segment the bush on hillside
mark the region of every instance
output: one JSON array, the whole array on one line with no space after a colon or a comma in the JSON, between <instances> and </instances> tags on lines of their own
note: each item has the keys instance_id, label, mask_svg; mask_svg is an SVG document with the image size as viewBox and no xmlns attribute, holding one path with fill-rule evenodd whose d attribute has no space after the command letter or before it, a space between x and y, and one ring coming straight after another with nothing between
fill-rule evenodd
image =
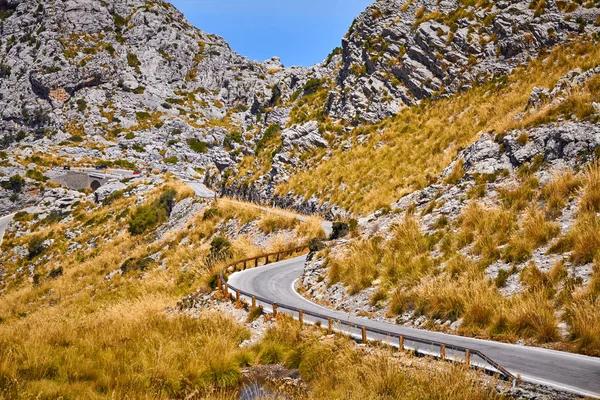
<instances>
[{"instance_id":1,"label":"bush on hillside","mask_svg":"<svg viewBox=\"0 0 600 400\"><path fill-rule=\"evenodd\" d=\"M208 145L204 142L197 140L199 139L193 138L191 138L187 140L188 147L189 146L194 152L199 153L206 153L208 150Z\"/></svg>"},{"instance_id":2,"label":"bush on hillside","mask_svg":"<svg viewBox=\"0 0 600 400\"><path fill-rule=\"evenodd\" d=\"M322 250L326 248L326 246L323 240L318 238L314 238L310 240L309 245L309 250L312 252L317 252Z\"/></svg>"},{"instance_id":3,"label":"bush on hillside","mask_svg":"<svg viewBox=\"0 0 600 400\"><path fill-rule=\"evenodd\" d=\"M176 192L172 189L166 189L158 199L149 204L138 207L134 212L129 222L129 232L133 235L140 235L157 226L168 218L175 204Z\"/></svg>"},{"instance_id":4,"label":"bush on hillside","mask_svg":"<svg viewBox=\"0 0 600 400\"><path fill-rule=\"evenodd\" d=\"M46 250L46 248L44 244L44 239L40 236L35 236L33 237L32 237L28 244L28 259L31 260L40 255Z\"/></svg>"},{"instance_id":5,"label":"bush on hillside","mask_svg":"<svg viewBox=\"0 0 600 400\"><path fill-rule=\"evenodd\" d=\"M218 236L213 239L211 243L210 256L215 260L222 260L231 257L231 248L232 244L226 237Z\"/></svg>"},{"instance_id":6,"label":"bush on hillside","mask_svg":"<svg viewBox=\"0 0 600 400\"><path fill-rule=\"evenodd\" d=\"M10 180L1 183L2 188L6 189L7 190L11 190L15 193L20 193L25 183L24 179L19 175L18 174L13 176L9 179Z\"/></svg>"},{"instance_id":7,"label":"bush on hillside","mask_svg":"<svg viewBox=\"0 0 600 400\"><path fill-rule=\"evenodd\" d=\"M345 236L349 233L349 225L343 222L334 222L332 228L332 232L330 236L330 240L334 240L339 239Z\"/></svg>"}]
</instances>

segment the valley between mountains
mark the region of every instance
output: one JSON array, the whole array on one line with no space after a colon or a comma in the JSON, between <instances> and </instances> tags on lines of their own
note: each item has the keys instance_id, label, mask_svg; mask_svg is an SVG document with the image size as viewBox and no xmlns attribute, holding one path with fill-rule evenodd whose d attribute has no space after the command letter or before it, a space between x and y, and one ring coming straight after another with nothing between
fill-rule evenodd
<instances>
[{"instance_id":1,"label":"valley between mountains","mask_svg":"<svg viewBox=\"0 0 600 400\"><path fill-rule=\"evenodd\" d=\"M358 15L339 44L321 63L308 67L285 66L277 56L259 63L234 52L224 39L194 27L171 3L158 0L0 0L0 399L234 399L283 398L306 399L485 398L540 399L600 397L600 39L600 2L591 0L377 0ZM321 326L302 325L282 312L274 318L271 305L252 307L249 298L230 302L217 287L220 271L232 261L307 245L308 255L228 275L230 284L275 302L290 303L379 327L477 348L523 379L518 386L469 368L372 342L367 345Z\"/></svg>"}]
</instances>

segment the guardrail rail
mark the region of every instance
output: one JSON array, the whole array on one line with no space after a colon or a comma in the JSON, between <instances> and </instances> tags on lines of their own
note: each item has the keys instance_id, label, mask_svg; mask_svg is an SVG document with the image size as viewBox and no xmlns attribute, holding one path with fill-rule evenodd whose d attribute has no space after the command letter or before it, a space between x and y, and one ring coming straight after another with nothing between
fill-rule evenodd
<instances>
[{"instance_id":1,"label":"guardrail rail","mask_svg":"<svg viewBox=\"0 0 600 400\"><path fill-rule=\"evenodd\" d=\"M309 246L302 246L293 249L270 253L236 261L230 263L221 270L218 279L218 288L227 299L232 299L237 302L241 302L243 296L251 302L252 308L261 305L268 306L270 310L263 308L264 312L269 312L275 317L280 313L290 315L301 323L307 323L327 327L329 335L335 331L348 335L365 343L371 340L383 342L403 350L410 350L417 354L434 357L444 361L463 363L467 366L484 370L509 381L516 385L519 379L479 350L392 332L367 326L355 321L335 319L326 315L275 302L269 299L240 290L226 282L229 274L250 268L254 268L278 261L306 250ZM264 264L259 263L264 258Z\"/></svg>"}]
</instances>

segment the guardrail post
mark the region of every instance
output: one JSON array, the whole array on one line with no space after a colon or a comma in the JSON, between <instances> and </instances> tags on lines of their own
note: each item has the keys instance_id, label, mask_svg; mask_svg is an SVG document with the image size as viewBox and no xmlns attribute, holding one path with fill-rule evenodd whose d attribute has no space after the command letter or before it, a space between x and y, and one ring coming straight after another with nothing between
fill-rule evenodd
<instances>
[{"instance_id":1,"label":"guardrail post","mask_svg":"<svg viewBox=\"0 0 600 400\"><path fill-rule=\"evenodd\" d=\"M276 261L277 263L280 259L280 255L281 254L277 253L276 257Z\"/></svg>"},{"instance_id":2,"label":"guardrail post","mask_svg":"<svg viewBox=\"0 0 600 400\"><path fill-rule=\"evenodd\" d=\"M277 304L275 303L274 302L272 307L273 309L273 317L277 317Z\"/></svg>"},{"instance_id":3,"label":"guardrail post","mask_svg":"<svg viewBox=\"0 0 600 400\"><path fill-rule=\"evenodd\" d=\"M301 326L303 326L303 310L299 310L299 321Z\"/></svg>"},{"instance_id":4,"label":"guardrail post","mask_svg":"<svg viewBox=\"0 0 600 400\"><path fill-rule=\"evenodd\" d=\"M217 286L218 290L222 291L222 281L220 275L220 273L217 279Z\"/></svg>"},{"instance_id":5,"label":"guardrail post","mask_svg":"<svg viewBox=\"0 0 600 400\"><path fill-rule=\"evenodd\" d=\"M243 266L243 270L246 270L247 266L247 261L244 261Z\"/></svg>"},{"instance_id":6,"label":"guardrail post","mask_svg":"<svg viewBox=\"0 0 600 400\"><path fill-rule=\"evenodd\" d=\"M469 368L470 366L470 351L468 348L465 352L465 363Z\"/></svg>"},{"instance_id":7,"label":"guardrail post","mask_svg":"<svg viewBox=\"0 0 600 400\"><path fill-rule=\"evenodd\" d=\"M239 290L236 290L236 302L239 302L240 300L240 294Z\"/></svg>"},{"instance_id":8,"label":"guardrail post","mask_svg":"<svg viewBox=\"0 0 600 400\"><path fill-rule=\"evenodd\" d=\"M441 345L440 356L440 357L443 362L446 358L446 345L444 344Z\"/></svg>"},{"instance_id":9,"label":"guardrail post","mask_svg":"<svg viewBox=\"0 0 600 400\"><path fill-rule=\"evenodd\" d=\"M366 328L364 325L362 328L362 342L366 344L367 342L367 337Z\"/></svg>"},{"instance_id":10,"label":"guardrail post","mask_svg":"<svg viewBox=\"0 0 600 400\"><path fill-rule=\"evenodd\" d=\"M399 349L400 351L404 351L404 336L402 335L400 335L399 340Z\"/></svg>"},{"instance_id":11,"label":"guardrail post","mask_svg":"<svg viewBox=\"0 0 600 400\"><path fill-rule=\"evenodd\" d=\"M254 296L252 296L252 307L255 308L256 306L256 297Z\"/></svg>"},{"instance_id":12,"label":"guardrail post","mask_svg":"<svg viewBox=\"0 0 600 400\"><path fill-rule=\"evenodd\" d=\"M255 267L258 267L258 258L257 258L253 261L255 261Z\"/></svg>"},{"instance_id":13,"label":"guardrail post","mask_svg":"<svg viewBox=\"0 0 600 400\"><path fill-rule=\"evenodd\" d=\"M266 258L265 265L268 264L269 264L269 257L270 256L266 255L265 260Z\"/></svg>"},{"instance_id":14,"label":"guardrail post","mask_svg":"<svg viewBox=\"0 0 600 400\"><path fill-rule=\"evenodd\" d=\"M330 336L333 332L333 319L331 318L329 318L329 326L328 333Z\"/></svg>"}]
</instances>

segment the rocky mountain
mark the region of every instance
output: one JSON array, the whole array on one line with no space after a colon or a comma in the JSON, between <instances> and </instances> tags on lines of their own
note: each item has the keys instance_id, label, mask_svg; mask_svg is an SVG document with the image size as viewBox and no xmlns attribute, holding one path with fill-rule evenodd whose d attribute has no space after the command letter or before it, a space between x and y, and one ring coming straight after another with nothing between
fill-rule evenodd
<instances>
[{"instance_id":1,"label":"rocky mountain","mask_svg":"<svg viewBox=\"0 0 600 400\"><path fill-rule=\"evenodd\" d=\"M276 57L261 64L234 53L222 38L205 33L191 26L180 12L164 1L114 1L100 2L80 0L49 2L7 0L0 3L0 115L3 148L11 147L10 155L19 153L16 149L34 146L39 153L47 152L67 160L107 160L159 169L167 168L183 174L195 174L192 168L223 170L236 164L245 155L250 154L270 123L285 126L289 121L289 108L281 106L311 78L317 79L331 71L320 66L309 68L285 68Z\"/></svg>"},{"instance_id":2,"label":"rocky mountain","mask_svg":"<svg viewBox=\"0 0 600 400\"><path fill-rule=\"evenodd\" d=\"M94 1L77 0L50 2L7 0L0 2L0 118L1 146L0 173L5 178L37 170L49 177L49 170L65 164L82 165L106 164L125 168L170 171L187 178L202 179L220 193L334 217L347 216L347 206L334 202L324 193L303 193L302 188L280 189L296 174L312 170L327 160L336 159L336 151L361 146L351 138L363 128L372 130L374 122L391 120L400 112L427 100L446 99L490 81L499 80L557 45L596 35L599 10L592 1L583 6L571 1L488 1L378 0L356 19L341 44L324 62L312 67L284 67L276 56L260 64L235 53L222 38L203 32L189 24L180 12L164 1ZM25 177L26 188L37 182L29 176ZM2 198L17 200L8 189Z\"/></svg>"},{"instance_id":3,"label":"rocky mountain","mask_svg":"<svg viewBox=\"0 0 600 400\"><path fill-rule=\"evenodd\" d=\"M508 73L537 55L542 50L565 41L572 35L597 30L595 26L599 13L597 7L579 7L574 1L495 1L379 0L370 6L354 22L343 41L342 65L337 78L336 89L328 100L329 115L353 121L375 122L395 114L403 107L413 105L424 99L445 97L487 80L496 75Z\"/></svg>"}]
</instances>

